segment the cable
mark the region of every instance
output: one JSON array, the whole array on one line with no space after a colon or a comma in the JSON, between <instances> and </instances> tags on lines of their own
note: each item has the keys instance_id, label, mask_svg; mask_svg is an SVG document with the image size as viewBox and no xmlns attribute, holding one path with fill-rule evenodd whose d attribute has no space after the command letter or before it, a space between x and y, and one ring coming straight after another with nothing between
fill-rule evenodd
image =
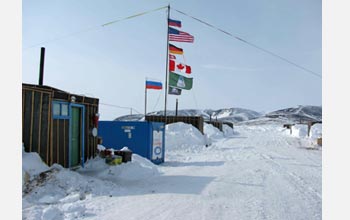
<instances>
[{"instance_id":1,"label":"cable","mask_svg":"<svg viewBox=\"0 0 350 220\"><path fill-rule=\"evenodd\" d=\"M271 55L280 59L290 64L307 72L312 74L317 77L321 78L323 77L319 74L306 68L291 61L283 57L268 50L258 46L254 44L236 36L215 26L203 21L199 19L189 15L183 12L173 8L176 11L197 21L206 25L219 31L236 39L253 47Z\"/></svg>"},{"instance_id":2,"label":"cable","mask_svg":"<svg viewBox=\"0 0 350 220\"><path fill-rule=\"evenodd\" d=\"M198 108L199 110L198 105L195 95L194 90L192 87L191 92L192 92L195 103L197 110Z\"/></svg>"},{"instance_id":3,"label":"cable","mask_svg":"<svg viewBox=\"0 0 350 220\"><path fill-rule=\"evenodd\" d=\"M64 35L39 43L33 45L25 48L22 50L26 50L35 47L40 46L43 44L52 42L56 41L69 37L79 34L94 30L98 28L105 27L105 26L113 24L117 22L129 19L140 16L156 11L163 9L168 7L169 6L165 6L151 10L143 12L130 16L120 19L105 23L101 25L95 26L81 30Z\"/></svg>"},{"instance_id":4,"label":"cable","mask_svg":"<svg viewBox=\"0 0 350 220\"><path fill-rule=\"evenodd\" d=\"M111 107L120 108L124 109L133 110L139 114L143 114L141 113L135 109L131 107L126 107L110 104L104 103L100 103L98 104L103 105Z\"/></svg>"},{"instance_id":5,"label":"cable","mask_svg":"<svg viewBox=\"0 0 350 220\"><path fill-rule=\"evenodd\" d=\"M153 111L155 111L155 109L157 106L159 102L160 98L163 93L161 92L160 91L158 98L154 107L153 106Z\"/></svg>"}]
</instances>

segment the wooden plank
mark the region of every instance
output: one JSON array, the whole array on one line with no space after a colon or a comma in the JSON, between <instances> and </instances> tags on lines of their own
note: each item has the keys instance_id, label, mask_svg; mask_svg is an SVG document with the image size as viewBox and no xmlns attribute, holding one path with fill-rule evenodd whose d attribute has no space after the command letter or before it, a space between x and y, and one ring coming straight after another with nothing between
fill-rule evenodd
<instances>
[{"instance_id":1,"label":"wooden plank","mask_svg":"<svg viewBox=\"0 0 350 220\"><path fill-rule=\"evenodd\" d=\"M90 152L90 140L89 129L89 125L90 119L89 121L90 115L90 106L86 106L85 111L85 124L84 128L85 134L85 145L84 160L86 161L89 156Z\"/></svg>"},{"instance_id":2,"label":"wooden plank","mask_svg":"<svg viewBox=\"0 0 350 220\"><path fill-rule=\"evenodd\" d=\"M41 154L40 152L41 148L40 144L41 142L41 130L42 114L42 108L43 104L42 106L43 93L40 94L39 109L39 122L38 137L38 153Z\"/></svg>"},{"instance_id":3,"label":"wooden plank","mask_svg":"<svg viewBox=\"0 0 350 220\"><path fill-rule=\"evenodd\" d=\"M34 96L33 113L32 132L32 147L31 151L33 152L37 152L41 157L40 152L38 149L40 137L38 134L39 132L40 120L40 116L39 116L41 108L40 107L40 101L41 93L39 92L34 92Z\"/></svg>"},{"instance_id":4,"label":"wooden plank","mask_svg":"<svg viewBox=\"0 0 350 220\"><path fill-rule=\"evenodd\" d=\"M66 129L65 131L66 125L66 120L64 120L63 127L63 141L64 139L63 144L63 162L65 168L66 165L66 140L65 142L66 138Z\"/></svg>"},{"instance_id":5,"label":"wooden plank","mask_svg":"<svg viewBox=\"0 0 350 220\"><path fill-rule=\"evenodd\" d=\"M34 117L33 119L34 111L34 91L32 91L31 109L31 117L30 132L30 138L29 147L29 151L32 152L32 141L33 129L33 125Z\"/></svg>"},{"instance_id":6,"label":"wooden plank","mask_svg":"<svg viewBox=\"0 0 350 220\"><path fill-rule=\"evenodd\" d=\"M31 108L32 92L30 91L25 91L24 102L24 107L23 105L24 111L24 125L22 128L23 142L25 147L25 151L28 152L30 152L29 145L30 147L30 136L31 118Z\"/></svg>"},{"instance_id":7,"label":"wooden plank","mask_svg":"<svg viewBox=\"0 0 350 220\"><path fill-rule=\"evenodd\" d=\"M42 93L43 97L42 98L42 106L41 121L40 147L40 154L47 165L49 165L49 158L47 153L49 150L48 140L49 136L49 122L48 118L49 110L49 95L45 93Z\"/></svg>"},{"instance_id":8,"label":"wooden plank","mask_svg":"<svg viewBox=\"0 0 350 220\"><path fill-rule=\"evenodd\" d=\"M59 121L59 133L58 140L59 138L58 153L58 163L64 167L66 167L65 162L64 164L65 148L65 144L66 140L64 139L65 137L64 135L65 131L65 124L67 119L61 119L57 120Z\"/></svg>"},{"instance_id":9,"label":"wooden plank","mask_svg":"<svg viewBox=\"0 0 350 220\"><path fill-rule=\"evenodd\" d=\"M56 142L57 140L56 147L56 160L58 164L59 162L59 121L61 120L55 120L57 121L56 134Z\"/></svg>"},{"instance_id":10,"label":"wooden plank","mask_svg":"<svg viewBox=\"0 0 350 220\"><path fill-rule=\"evenodd\" d=\"M48 148L47 153L48 163L50 167L53 163L52 162L52 150L53 152L52 145L53 145L52 138L53 129L52 125L53 125L51 109L51 102L52 104L51 94L49 95L48 108L48 131L47 148ZM49 156L50 154L50 158Z\"/></svg>"},{"instance_id":11,"label":"wooden plank","mask_svg":"<svg viewBox=\"0 0 350 220\"><path fill-rule=\"evenodd\" d=\"M24 127L24 123L25 113L24 115L25 111L25 96L26 98L25 92L26 91L22 90L22 142L25 142L23 141L24 139L24 131L23 133Z\"/></svg>"}]
</instances>

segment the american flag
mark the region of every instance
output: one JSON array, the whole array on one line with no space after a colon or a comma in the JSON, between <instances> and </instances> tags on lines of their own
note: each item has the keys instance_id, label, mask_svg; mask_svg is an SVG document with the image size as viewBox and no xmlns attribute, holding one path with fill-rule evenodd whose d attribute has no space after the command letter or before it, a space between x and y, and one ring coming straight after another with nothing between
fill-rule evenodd
<instances>
[{"instance_id":1,"label":"american flag","mask_svg":"<svg viewBox=\"0 0 350 220\"><path fill-rule=\"evenodd\" d=\"M169 40L171 41L184 42L193 43L194 41L194 37L191 35L185 32L180 31L176 29L169 27Z\"/></svg>"}]
</instances>

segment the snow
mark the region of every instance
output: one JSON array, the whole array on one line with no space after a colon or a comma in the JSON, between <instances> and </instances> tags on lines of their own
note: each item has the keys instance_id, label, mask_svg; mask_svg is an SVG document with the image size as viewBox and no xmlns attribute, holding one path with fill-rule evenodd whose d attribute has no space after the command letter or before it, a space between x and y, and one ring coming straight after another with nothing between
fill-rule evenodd
<instances>
[{"instance_id":1,"label":"snow","mask_svg":"<svg viewBox=\"0 0 350 220\"><path fill-rule=\"evenodd\" d=\"M318 123L316 124L315 124L311 127L310 132L310 138L314 140L318 138L322 137L322 124Z\"/></svg>"},{"instance_id":2,"label":"snow","mask_svg":"<svg viewBox=\"0 0 350 220\"><path fill-rule=\"evenodd\" d=\"M224 136L224 134L217 128L210 124L204 123L204 132L208 137L208 138L216 140L217 139L222 139Z\"/></svg>"},{"instance_id":3,"label":"snow","mask_svg":"<svg viewBox=\"0 0 350 220\"><path fill-rule=\"evenodd\" d=\"M183 149L196 147L197 146L202 146L207 144L207 140L206 136L201 133L198 129L189 124L183 123L184 122L179 122L177 123L173 123L166 126L166 135L165 140L166 146L166 150L171 150L179 148Z\"/></svg>"},{"instance_id":4,"label":"snow","mask_svg":"<svg viewBox=\"0 0 350 220\"><path fill-rule=\"evenodd\" d=\"M259 124L249 124L235 125L234 130L224 124L223 133L211 125L205 125L203 134L191 125L180 123L166 125L166 139L165 164L157 165L136 154L132 154L132 161L114 166L107 165L103 158L97 157L86 162L84 167L73 172L56 164L50 167L45 166L35 153L22 153L23 169L30 174L30 180L24 187L22 199L22 211L23 219L141 219L220 219L224 220L239 219L322 219L322 148L308 149L310 144L304 136L304 127L299 127L299 135L294 136L286 134L282 124L259 121ZM312 135L317 136L321 131L321 126L312 127Z\"/></svg>"},{"instance_id":5,"label":"snow","mask_svg":"<svg viewBox=\"0 0 350 220\"><path fill-rule=\"evenodd\" d=\"M297 124L292 126L292 136L298 137L302 138L307 137L308 133L308 125L302 124Z\"/></svg>"},{"instance_id":6,"label":"snow","mask_svg":"<svg viewBox=\"0 0 350 220\"><path fill-rule=\"evenodd\" d=\"M22 153L22 169L26 172L32 177L41 173L49 169L49 167L44 163L43 162L40 157L37 153L28 153L23 150Z\"/></svg>"}]
</instances>

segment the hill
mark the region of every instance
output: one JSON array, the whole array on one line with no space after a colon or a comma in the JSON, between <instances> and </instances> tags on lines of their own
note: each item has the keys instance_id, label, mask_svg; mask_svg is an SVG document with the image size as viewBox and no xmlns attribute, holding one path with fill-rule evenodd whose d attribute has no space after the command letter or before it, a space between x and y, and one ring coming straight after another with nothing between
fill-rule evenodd
<instances>
[{"instance_id":1,"label":"hill","mask_svg":"<svg viewBox=\"0 0 350 220\"><path fill-rule=\"evenodd\" d=\"M303 106L299 105L301 106L282 109L270 112L271 113L263 114L252 110L241 108L227 108L215 110L209 109L204 110L192 109L187 109L179 110L178 113L179 116L202 116L206 120L211 120L226 121L236 123L266 123L267 121L284 122L288 122L292 123L308 121L322 121L322 106ZM120 121L134 121L143 120L144 116L145 115L139 114L135 115L127 115L116 118L115 120ZM157 111L155 112L148 113L148 115L164 115L164 111ZM175 111L167 111L167 115L175 115Z\"/></svg>"}]
</instances>

